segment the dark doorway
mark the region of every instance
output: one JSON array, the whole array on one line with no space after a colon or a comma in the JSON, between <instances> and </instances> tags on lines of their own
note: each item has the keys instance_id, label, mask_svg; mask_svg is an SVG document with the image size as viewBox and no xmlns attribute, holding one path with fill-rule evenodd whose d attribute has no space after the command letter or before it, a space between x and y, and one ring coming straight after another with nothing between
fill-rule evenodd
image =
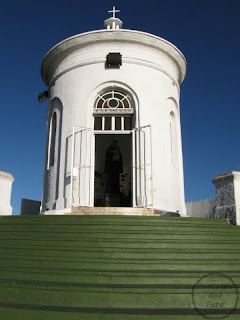
<instances>
[{"instance_id":1,"label":"dark doorway","mask_svg":"<svg viewBox=\"0 0 240 320\"><path fill-rule=\"evenodd\" d=\"M95 165L94 188L94 206L132 207L132 138L131 134L95 134Z\"/></svg>"}]
</instances>

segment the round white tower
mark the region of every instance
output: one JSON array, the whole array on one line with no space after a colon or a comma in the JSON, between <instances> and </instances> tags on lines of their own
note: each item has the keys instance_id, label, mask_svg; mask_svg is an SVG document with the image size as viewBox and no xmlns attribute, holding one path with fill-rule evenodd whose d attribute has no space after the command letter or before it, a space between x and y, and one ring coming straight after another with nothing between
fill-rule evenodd
<instances>
[{"instance_id":1,"label":"round white tower","mask_svg":"<svg viewBox=\"0 0 240 320\"><path fill-rule=\"evenodd\" d=\"M42 62L42 78L48 87L49 105L47 124L47 136L42 208L43 211L70 208L74 206L104 206L147 207L165 211L173 211L185 216L185 208L179 102L180 87L186 72L186 62L184 56L174 45L159 37L144 32L122 29L122 21L115 17L116 8L113 8L113 17L105 21L105 29L80 34L62 41L49 51Z\"/></svg>"}]
</instances>

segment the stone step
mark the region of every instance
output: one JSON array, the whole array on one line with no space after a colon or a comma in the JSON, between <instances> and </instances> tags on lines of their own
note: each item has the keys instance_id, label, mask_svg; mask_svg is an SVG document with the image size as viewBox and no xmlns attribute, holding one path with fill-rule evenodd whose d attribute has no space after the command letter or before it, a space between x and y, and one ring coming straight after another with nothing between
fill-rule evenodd
<instances>
[{"instance_id":1,"label":"stone step","mask_svg":"<svg viewBox=\"0 0 240 320\"><path fill-rule=\"evenodd\" d=\"M158 260L156 259L149 260L145 259L137 259L133 261L132 259L108 259L80 258L73 261L67 259L64 261L55 259L54 257L51 259L42 258L26 257L17 258L13 257L5 260L3 256L0 263L1 268L5 267L6 268L13 267L17 265L27 268L39 268L47 270L54 270L56 269L61 270L78 271L82 270L95 271L102 271L106 270L111 271L132 271L141 272L149 270L149 271L154 272L177 271L179 270L187 272L195 271L200 272L200 271L211 272L228 272L229 268L231 264L231 271L236 271L240 272L240 264L239 260L231 259L228 260L224 259L207 260L197 259L192 260L182 259L177 260L173 259Z\"/></svg>"},{"instance_id":2,"label":"stone step","mask_svg":"<svg viewBox=\"0 0 240 320\"><path fill-rule=\"evenodd\" d=\"M145 260L171 260L175 259L176 261L185 259L188 260L202 259L205 260L214 259L218 260L225 259L231 260L232 259L236 260L240 260L240 252L236 250L234 252L226 250L222 252L208 252L206 249L205 252L184 252L177 250L173 252L165 252L161 250L163 252L158 252L150 250L147 252L132 252L121 250L115 250L104 252L100 250L82 251L71 251L44 249L46 250L30 249L25 249L3 248L5 249L0 248L0 255L2 260L12 259L12 257L17 258L23 257L29 258L27 257L38 258L41 254L41 258L48 259L52 259L54 256L54 259L61 261L61 259L68 259L68 261L74 261L77 259L92 259L93 255L95 259L109 259L110 261L113 259L129 259L133 261L137 259L142 259L143 255Z\"/></svg>"},{"instance_id":3,"label":"stone step","mask_svg":"<svg viewBox=\"0 0 240 320\"><path fill-rule=\"evenodd\" d=\"M161 223L145 224L131 224L127 223L123 224L113 223L99 223L97 224L84 223L80 224L74 224L70 225L60 224L56 225L52 224L15 224L17 225L9 224L4 224L0 225L0 233L9 232L26 232L57 233L71 233L73 234L78 233L82 234L87 233L90 231L100 233L106 233L106 231L112 233L141 233L141 232L145 233L151 231L151 233L166 234L171 234L171 230L175 234L205 234L203 233L210 234L222 235L227 234L238 235L239 231L239 227L231 226L231 228L227 228L223 225L215 225L203 226L187 224L165 224ZM81 226L81 229L78 227Z\"/></svg>"},{"instance_id":4,"label":"stone step","mask_svg":"<svg viewBox=\"0 0 240 320\"><path fill-rule=\"evenodd\" d=\"M70 215L130 215L145 216L149 215L152 216L158 216L161 214L155 213L154 214L154 210L151 208L128 207L86 207L80 206L78 207L72 207Z\"/></svg>"},{"instance_id":5,"label":"stone step","mask_svg":"<svg viewBox=\"0 0 240 320\"><path fill-rule=\"evenodd\" d=\"M172 319L203 319L193 304L193 287L206 275L213 274L222 277L221 283L225 285L223 293L226 297L224 308L218 309L212 306L206 308L205 303L211 293L219 294L219 289L212 288L212 281L207 280L203 283L211 287L198 289L198 303L206 314L215 317L224 317L231 309L236 298L236 289L240 290L240 255L239 251L240 237L239 227L229 225L223 220L184 218L170 218L148 215L93 215L78 214L66 216L0 217L0 319L9 320L22 319L26 320L65 319L117 320L124 319ZM239 304L235 313L228 315L228 319L240 319ZM229 276L235 284L230 287L228 282Z\"/></svg>"},{"instance_id":6,"label":"stone step","mask_svg":"<svg viewBox=\"0 0 240 320\"><path fill-rule=\"evenodd\" d=\"M6 269L0 268L1 276L1 283L5 283L7 282L12 284L22 282L30 285L39 284L42 282L49 282L50 284L63 285L81 286L85 287L87 286L94 287L98 286L105 287L128 287L133 285L139 288L170 288L191 287L197 283L205 274L204 272L187 272L181 271L163 272L159 273L149 271L145 272L109 271L110 272L102 271L91 271L82 270L74 272L70 272L65 270L54 270L54 273L49 274L49 271L36 268L30 268L26 269L22 267L15 267ZM240 287L240 274L232 272L228 272L228 274L237 286ZM223 278L223 283L228 284L227 279Z\"/></svg>"},{"instance_id":7,"label":"stone step","mask_svg":"<svg viewBox=\"0 0 240 320\"><path fill-rule=\"evenodd\" d=\"M39 285L25 285L19 283L9 287L9 283L1 283L0 290L0 299L6 301L6 306L10 306L22 305L31 307L36 306L42 309L49 310L49 308L56 310L62 310L64 306L65 311L70 311L75 308L80 311L83 309L90 311L95 309L102 310L126 310L143 313L150 311L157 314L164 310L168 311L173 310L193 310L192 299L192 288L166 289L140 289L132 287L130 288L97 288L87 288L64 286L52 286L46 282ZM226 288L224 293L229 297L225 302L225 309L233 307L232 301L236 299L236 288ZM219 289L215 289L211 288L210 290L203 289L199 289L198 294L202 299L209 294L219 293Z\"/></svg>"},{"instance_id":8,"label":"stone step","mask_svg":"<svg viewBox=\"0 0 240 320\"><path fill-rule=\"evenodd\" d=\"M152 225L158 223L162 225L188 225L195 226L193 225L206 226L227 226L227 221L224 219L214 219L192 218L178 218L172 217L168 218L163 216L136 216L131 216L123 215L125 216L111 215L57 215L59 216L49 215L50 216L44 215L32 216L0 216L0 225L41 225L72 225L93 224L127 224L135 224ZM230 226L233 228L236 226Z\"/></svg>"},{"instance_id":9,"label":"stone step","mask_svg":"<svg viewBox=\"0 0 240 320\"><path fill-rule=\"evenodd\" d=\"M147 270L149 271L123 270L111 270L85 270L85 269L69 272L69 270L55 268L53 273L51 274L47 268L32 267L26 268L20 265L16 265L8 268L9 269L0 266L1 274L8 274L11 279L12 275L19 275L20 279L24 279L24 276L30 275L30 280L33 277L41 276L45 279L51 276L62 281L75 278L78 279L82 277L102 277L105 279L110 279L113 283L116 276L123 281L125 281L124 277L129 278L133 277L140 282L142 278L146 282L149 276L150 278L169 279L179 279L182 281L185 279L199 279L206 274L204 271L192 271L192 272L181 270L165 270L160 273L153 271ZM235 279L239 279L240 274L233 270L228 272L229 276Z\"/></svg>"},{"instance_id":10,"label":"stone step","mask_svg":"<svg viewBox=\"0 0 240 320\"><path fill-rule=\"evenodd\" d=\"M149 317L149 314L134 313L129 311L121 312L121 310L115 311L109 311L109 313L97 311L91 313L82 311L77 312L73 309L71 312L48 310L43 310L40 308L36 309L29 307L25 306L25 309L18 309L15 307L12 308L8 307L0 307L0 313L3 317L3 319L9 319L13 320L17 319L32 320L51 320L55 319L62 320L102 320L163 320L203 320L203 316L198 314L193 309L188 315L184 314L184 316L180 314L166 314L166 311L158 314L151 314ZM239 320L239 314L232 314L226 319L231 320ZM218 313L219 319L223 319L227 315Z\"/></svg>"},{"instance_id":11,"label":"stone step","mask_svg":"<svg viewBox=\"0 0 240 320\"><path fill-rule=\"evenodd\" d=\"M234 238L238 237L238 230L233 228L225 229L214 227L216 228L202 228L182 226L177 227L175 226L165 226L167 227L159 226L117 226L119 225L111 226L112 225L106 226L100 225L96 226L82 225L81 231L75 224L73 227L67 226L33 226L20 226L18 225L13 228L12 226L1 226L0 231L0 237L7 238L7 235L21 238L24 233L26 233L32 237L42 235L49 237L55 237L56 239L60 237L77 238L77 237L82 238L86 237L93 238L111 238L132 237L139 237L144 236L150 238L159 237L164 239L164 237L169 238L193 237L192 239L201 237L211 239L212 236L223 240L225 236Z\"/></svg>"},{"instance_id":12,"label":"stone step","mask_svg":"<svg viewBox=\"0 0 240 320\"><path fill-rule=\"evenodd\" d=\"M79 239L81 240L71 239L62 240L60 239L36 239L26 238L25 234L22 239L17 238L17 239L1 239L1 247L14 247L17 241L18 245L22 247L32 247L38 248L42 246L48 246L57 250L59 248L68 250L70 248L81 249L85 248L89 249L100 248L112 248L119 249L123 248L134 249L141 249L139 248L148 249L154 248L157 249L173 249L177 250L186 249L190 249L194 250L203 249L217 250L221 249L224 250L239 249L239 242L234 242L236 241L226 239L217 241L197 240L191 242L187 240L181 239L182 240L171 239L163 241L156 239L141 239L135 238L130 241L127 239L99 239L87 240Z\"/></svg>"}]
</instances>

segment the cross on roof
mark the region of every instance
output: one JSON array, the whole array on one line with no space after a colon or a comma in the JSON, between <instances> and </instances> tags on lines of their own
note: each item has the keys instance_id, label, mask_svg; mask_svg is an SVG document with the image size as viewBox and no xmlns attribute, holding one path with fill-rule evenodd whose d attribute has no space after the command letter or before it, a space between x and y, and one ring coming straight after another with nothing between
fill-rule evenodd
<instances>
[{"instance_id":1,"label":"cross on roof","mask_svg":"<svg viewBox=\"0 0 240 320\"><path fill-rule=\"evenodd\" d=\"M120 10L116 10L115 7L116 6L113 6L113 10L107 12L112 13L113 13L113 18L115 18L115 14L116 12L120 12Z\"/></svg>"}]
</instances>

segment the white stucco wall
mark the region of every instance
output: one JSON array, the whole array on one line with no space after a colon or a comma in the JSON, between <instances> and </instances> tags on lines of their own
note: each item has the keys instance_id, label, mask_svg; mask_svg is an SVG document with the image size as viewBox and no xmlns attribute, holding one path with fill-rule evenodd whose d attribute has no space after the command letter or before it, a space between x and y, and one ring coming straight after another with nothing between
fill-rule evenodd
<instances>
[{"instance_id":1,"label":"white stucco wall","mask_svg":"<svg viewBox=\"0 0 240 320\"><path fill-rule=\"evenodd\" d=\"M9 173L8 172L0 171L0 215L11 215L12 213L12 208L10 203L11 199L11 196L12 184L14 180L13 176Z\"/></svg>"},{"instance_id":2,"label":"white stucco wall","mask_svg":"<svg viewBox=\"0 0 240 320\"><path fill-rule=\"evenodd\" d=\"M47 169L48 137L48 130L47 135L44 185L43 192L43 210L61 209L69 207L72 135L73 126L93 128L93 108L96 97L103 90L108 88L123 90L131 96L134 103L136 117L135 128L151 124L152 136L152 181L153 187L150 191L148 186L147 194L151 195L154 208L166 211L179 211L182 216L186 214L184 196L182 152L179 101L179 87L184 78L186 70L185 58L177 48L165 40L147 33L127 30L100 30L79 35L65 40L53 48L46 56L42 65L42 76L49 88L50 99L48 121L47 127L49 128L51 116L54 111L54 101L58 101L63 110L59 113L58 139L56 143L55 162L53 168ZM111 52L120 52L122 56L122 66L118 69L105 69L106 55ZM87 150L82 149L81 153L86 154Z\"/></svg>"}]
</instances>

